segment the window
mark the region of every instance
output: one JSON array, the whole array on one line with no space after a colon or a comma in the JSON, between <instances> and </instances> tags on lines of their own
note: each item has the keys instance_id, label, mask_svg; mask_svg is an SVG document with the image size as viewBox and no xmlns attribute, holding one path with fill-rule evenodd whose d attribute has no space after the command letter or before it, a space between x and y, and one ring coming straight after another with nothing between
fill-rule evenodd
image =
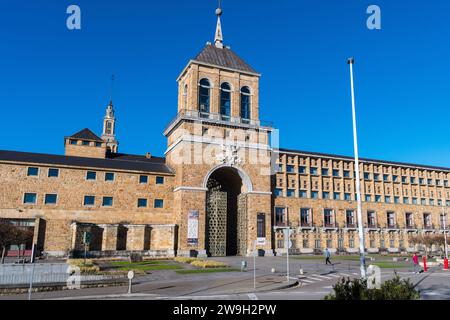
<instances>
[{"instance_id":1,"label":"window","mask_svg":"<svg viewBox=\"0 0 450 320\"><path fill-rule=\"evenodd\" d=\"M286 171L289 173L294 173L294 166L290 165L287 165L286 167Z\"/></svg>"},{"instance_id":2,"label":"window","mask_svg":"<svg viewBox=\"0 0 450 320\"><path fill-rule=\"evenodd\" d=\"M354 241L355 240L351 239L349 241L349 248L354 248Z\"/></svg>"},{"instance_id":3,"label":"window","mask_svg":"<svg viewBox=\"0 0 450 320\"><path fill-rule=\"evenodd\" d=\"M185 84L183 88L183 105L186 110L187 108L187 102L188 90L188 86Z\"/></svg>"},{"instance_id":4,"label":"window","mask_svg":"<svg viewBox=\"0 0 450 320\"><path fill-rule=\"evenodd\" d=\"M347 201L351 201L351 194L349 193L345 193L344 195L344 199Z\"/></svg>"},{"instance_id":5,"label":"window","mask_svg":"<svg viewBox=\"0 0 450 320\"><path fill-rule=\"evenodd\" d=\"M39 168L35 167L28 167L27 174L27 176L38 176L39 174Z\"/></svg>"},{"instance_id":6,"label":"window","mask_svg":"<svg viewBox=\"0 0 450 320\"><path fill-rule=\"evenodd\" d=\"M327 239L326 242L326 244L327 248L331 248L332 246L332 240L331 239Z\"/></svg>"},{"instance_id":7,"label":"window","mask_svg":"<svg viewBox=\"0 0 450 320\"><path fill-rule=\"evenodd\" d=\"M95 142L95 146L97 147L101 147L102 145L102 143L100 142Z\"/></svg>"},{"instance_id":8,"label":"window","mask_svg":"<svg viewBox=\"0 0 450 320\"><path fill-rule=\"evenodd\" d=\"M209 113L210 111L210 87L211 89L210 82L206 79L201 79L199 85L200 83L199 90L199 112L204 113Z\"/></svg>"},{"instance_id":9,"label":"window","mask_svg":"<svg viewBox=\"0 0 450 320\"><path fill-rule=\"evenodd\" d=\"M48 177L55 177L55 178L59 176L59 169L51 168L49 168L48 175Z\"/></svg>"},{"instance_id":10,"label":"window","mask_svg":"<svg viewBox=\"0 0 450 320\"><path fill-rule=\"evenodd\" d=\"M389 175L385 174L383 176L383 181L388 181L389 179Z\"/></svg>"},{"instance_id":11,"label":"window","mask_svg":"<svg viewBox=\"0 0 450 320\"><path fill-rule=\"evenodd\" d=\"M231 88L229 84L227 83L222 83L221 87L220 98L220 113L222 117L222 120L229 120L231 115Z\"/></svg>"},{"instance_id":12,"label":"window","mask_svg":"<svg viewBox=\"0 0 450 320\"><path fill-rule=\"evenodd\" d=\"M339 238L338 241L338 248L340 249L344 249L344 242L343 238Z\"/></svg>"},{"instance_id":13,"label":"window","mask_svg":"<svg viewBox=\"0 0 450 320\"><path fill-rule=\"evenodd\" d=\"M385 247L385 240L384 239L380 239L380 248L384 249Z\"/></svg>"},{"instance_id":14,"label":"window","mask_svg":"<svg viewBox=\"0 0 450 320\"><path fill-rule=\"evenodd\" d=\"M315 175L319 174L318 173L318 169L313 167L311 167L310 170L310 174Z\"/></svg>"},{"instance_id":15,"label":"window","mask_svg":"<svg viewBox=\"0 0 450 320\"><path fill-rule=\"evenodd\" d=\"M302 244L304 249L305 248L309 248L309 241L307 239L303 239Z\"/></svg>"},{"instance_id":16,"label":"window","mask_svg":"<svg viewBox=\"0 0 450 320\"><path fill-rule=\"evenodd\" d=\"M299 166L299 173L302 174L306 174L306 167L302 166Z\"/></svg>"},{"instance_id":17,"label":"window","mask_svg":"<svg viewBox=\"0 0 450 320\"><path fill-rule=\"evenodd\" d=\"M441 180L437 179L436 180L436 185L439 186L441 185Z\"/></svg>"},{"instance_id":18,"label":"window","mask_svg":"<svg viewBox=\"0 0 450 320\"><path fill-rule=\"evenodd\" d=\"M388 212L387 215L387 222L389 227L394 227L395 225L395 213L393 212Z\"/></svg>"},{"instance_id":19,"label":"window","mask_svg":"<svg viewBox=\"0 0 450 320\"><path fill-rule=\"evenodd\" d=\"M406 176L402 176L402 183L406 183L407 181L407 177Z\"/></svg>"},{"instance_id":20,"label":"window","mask_svg":"<svg viewBox=\"0 0 450 320\"><path fill-rule=\"evenodd\" d=\"M275 196L282 197L283 195L283 190L279 188L277 188L274 190Z\"/></svg>"},{"instance_id":21,"label":"window","mask_svg":"<svg viewBox=\"0 0 450 320\"><path fill-rule=\"evenodd\" d=\"M164 207L164 203L163 199L155 199L154 202L154 207L157 208L162 208Z\"/></svg>"},{"instance_id":22,"label":"window","mask_svg":"<svg viewBox=\"0 0 450 320\"><path fill-rule=\"evenodd\" d=\"M143 184L147 184L148 182L148 176L144 175L140 175L139 179L139 183Z\"/></svg>"},{"instance_id":23,"label":"window","mask_svg":"<svg viewBox=\"0 0 450 320\"><path fill-rule=\"evenodd\" d=\"M449 186L449 181L448 180L444 180L444 186L447 187Z\"/></svg>"},{"instance_id":24,"label":"window","mask_svg":"<svg viewBox=\"0 0 450 320\"><path fill-rule=\"evenodd\" d=\"M315 242L315 249L321 249L321 243L320 239L316 239Z\"/></svg>"},{"instance_id":25,"label":"window","mask_svg":"<svg viewBox=\"0 0 450 320\"><path fill-rule=\"evenodd\" d=\"M36 204L37 198L37 194L35 193L25 193L24 195L24 199L23 203L26 204Z\"/></svg>"},{"instance_id":26,"label":"window","mask_svg":"<svg viewBox=\"0 0 450 320\"><path fill-rule=\"evenodd\" d=\"M311 226L311 209L309 208L301 208L300 211L300 220L301 226Z\"/></svg>"},{"instance_id":27,"label":"window","mask_svg":"<svg viewBox=\"0 0 450 320\"><path fill-rule=\"evenodd\" d=\"M336 200L341 200L340 194L341 193L335 192L333 194L333 199Z\"/></svg>"},{"instance_id":28,"label":"window","mask_svg":"<svg viewBox=\"0 0 450 320\"><path fill-rule=\"evenodd\" d=\"M113 198L111 197L103 197L102 204L102 206L107 207L111 207L113 204Z\"/></svg>"},{"instance_id":29,"label":"window","mask_svg":"<svg viewBox=\"0 0 450 320\"><path fill-rule=\"evenodd\" d=\"M114 177L114 173L107 172L106 174L105 172L105 181L114 181L115 175Z\"/></svg>"},{"instance_id":30,"label":"window","mask_svg":"<svg viewBox=\"0 0 450 320\"><path fill-rule=\"evenodd\" d=\"M428 185L432 185L433 182L432 179L427 179L427 181Z\"/></svg>"},{"instance_id":31,"label":"window","mask_svg":"<svg viewBox=\"0 0 450 320\"><path fill-rule=\"evenodd\" d=\"M258 213L257 216L257 237L262 238L263 238L266 236L265 225L265 214L263 213Z\"/></svg>"},{"instance_id":32,"label":"window","mask_svg":"<svg viewBox=\"0 0 450 320\"><path fill-rule=\"evenodd\" d=\"M329 175L329 170L327 169L322 168L321 173L322 171L322 175L327 176Z\"/></svg>"},{"instance_id":33,"label":"window","mask_svg":"<svg viewBox=\"0 0 450 320\"><path fill-rule=\"evenodd\" d=\"M413 214L411 213L407 213L405 214L406 222L406 227L408 228L412 228L414 225L413 218Z\"/></svg>"},{"instance_id":34,"label":"window","mask_svg":"<svg viewBox=\"0 0 450 320\"><path fill-rule=\"evenodd\" d=\"M88 171L86 176L86 180L96 180L96 172L90 171Z\"/></svg>"},{"instance_id":35,"label":"window","mask_svg":"<svg viewBox=\"0 0 450 320\"><path fill-rule=\"evenodd\" d=\"M334 219L333 210L331 209L324 209L324 223L325 227L329 227L334 226Z\"/></svg>"},{"instance_id":36,"label":"window","mask_svg":"<svg viewBox=\"0 0 450 320\"><path fill-rule=\"evenodd\" d=\"M380 175L377 173L374 174L374 179L375 181L379 181L380 179Z\"/></svg>"},{"instance_id":37,"label":"window","mask_svg":"<svg viewBox=\"0 0 450 320\"><path fill-rule=\"evenodd\" d=\"M370 178L370 174L368 172L364 172L364 178L365 180L369 180Z\"/></svg>"},{"instance_id":38,"label":"window","mask_svg":"<svg viewBox=\"0 0 450 320\"><path fill-rule=\"evenodd\" d=\"M245 86L241 88L241 118L244 119L249 120L251 115L251 108L250 97L251 99L250 91L249 87Z\"/></svg>"},{"instance_id":39,"label":"window","mask_svg":"<svg viewBox=\"0 0 450 320\"><path fill-rule=\"evenodd\" d=\"M356 226L355 221L355 215L353 210L346 210L346 221L347 227L354 227Z\"/></svg>"},{"instance_id":40,"label":"window","mask_svg":"<svg viewBox=\"0 0 450 320\"><path fill-rule=\"evenodd\" d=\"M47 204L56 204L57 202L57 194L46 194L45 196L44 203Z\"/></svg>"},{"instance_id":41,"label":"window","mask_svg":"<svg viewBox=\"0 0 450 320\"><path fill-rule=\"evenodd\" d=\"M418 201L416 197L413 197L412 200L412 204L413 204L417 205L418 203Z\"/></svg>"},{"instance_id":42,"label":"window","mask_svg":"<svg viewBox=\"0 0 450 320\"><path fill-rule=\"evenodd\" d=\"M423 185L424 184L425 184L424 178L419 178L419 184Z\"/></svg>"},{"instance_id":43,"label":"window","mask_svg":"<svg viewBox=\"0 0 450 320\"><path fill-rule=\"evenodd\" d=\"M421 198L421 205L426 205L427 203L425 198Z\"/></svg>"},{"instance_id":44,"label":"window","mask_svg":"<svg viewBox=\"0 0 450 320\"><path fill-rule=\"evenodd\" d=\"M411 184L415 184L416 182L416 181L415 177L410 177L410 182Z\"/></svg>"},{"instance_id":45,"label":"window","mask_svg":"<svg viewBox=\"0 0 450 320\"><path fill-rule=\"evenodd\" d=\"M147 207L147 199L143 198L139 198L137 204L138 208L143 208Z\"/></svg>"},{"instance_id":46,"label":"window","mask_svg":"<svg viewBox=\"0 0 450 320\"><path fill-rule=\"evenodd\" d=\"M339 170L337 169L333 169L333 173L332 171L334 177L339 177L340 173L339 175Z\"/></svg>"},{"instance_id":47,"label":"window","mask_svg":"<svg viewBox=\"0 0 450 320\"><path fill-rule=\"evenodd\" d=\"M394 240L392 239L389 240L390 248L394 248Z\"/></svg>"},{"instance_id":48,"label":"window","mask_svg":"<svg viewBox=\"0 0 450 320\"><path fill-rule=\"evenodd\" d=\"M429 204L430 206L434 206L434 199L429 199Z\"/></svg>"},{"instance_id":49,"label":"window","mask_svg":"<svg viewBox=\"0 0 450 320\"><path fill-rule=\"evenodd\" d=\"M370 248L375 248L375 240L370 240Z\"/></svg>"},{"instance_id":50,"label":"window","mask_svg":"<svg viewBox=\"0 0 450 320\"><path fill-rule=\"evenodd\" d=\"M93 206L95 203L95 196L85 196L84 199L84 205L87 206Z\"/></svg>"},{"instance_id":51,"label":"window","mask_svg":"<svg viewBox=\"0 0 450 320\"><path fill-rule=\"evenodd\" d=\"M283 226L286 224L285 209L284 207L276 207L275 210L275 226Z\"/></svg>"},{"instance_id":52,"label":"window","mask_svg":"<svg viewBox=\"0 0 450 320\"><path fill-rule=\"evenodd\" d=\"M156 179L156 184L159 185L163 185L164 183L164 177L162 176L157 176Z\"/></svg>"},{"instance_id":53,"label":"window","mask_svg":"<svg viewBox=\"0 0 450 320\"><path fill-rule=\"evenodd\" d=\"M330 196L329 192L323 192L322 194L322 198L325 199L329 199L330 197Z\"/></svg>"},{"instance_id":54,"label":"window","mask_svg":"<svg viewBox=\"0 0 450 320\"><path fill-rule=\"evenodd\" d=\"M399 204L400 202L399 197L397 196L394 197L394 202L395 204Z\"/></svg>"},{"instance_id":55,"label":"window","mask_svg":"<svg viewBox=\"0 0 450 320\"><path fill-rule=\"evenodd\" d=\"M311 191L311 198L314 199L318 199L318 192L316 191Z\"/></svg>"},{"instance_id":56,"label":"window","mask_svg":"<svg viewBox=\"0 0 450 320\"><path fill-rule=\"evenodd\" d=\"M375 202L381 202L381 196L379 195L375 195Z\"/></svg>"},{"instance_id":57,"label":"window","mask_svg":"<svg viewBox=\"0 0 450 320\"><path fill-rule=\"evenodd\" d=\"M393 179L394 182L398 182L398 175L393 175L392 179Z\"/></svg>"},{"instance_id":58,"label":"window","mask_svg":"<svg viewBox=\"0 0 450 320\"><path fill-rule=\"evenodd\" d=\"M295 190L289 189L287 191L287 197L295 197Z\"/></svg>"},{"instance_id":59,"label":"window","mask_svg":"<svg viewBox=\"0 0 450 320\"><path fill-rule=\"evenodd\" d=\"M90 145L90 141L83 140L82 143L83 146L89 146Z\"/></svg>"},{"instance_id":60,"label":"window","mask_svg":"<svg viewBox=\"0 0 450 320\"><path fill-rule=\"evenodd\" d=\"M350 171L346 170L342 173L344 173L344 177L347 178L351 177L350 176Z\"/></svg>"},{"instance_id":61,"label":"window","mask_svg":"<svg viewBox=\"0 0 450 320\"><path fill-rule=\"evenodd\" d=\"M299 193L299 197L302 198L307 198L307 191L303 190L300 190Z\"/></svg>"},{"instance_id":62,"label":"window","mask_svg":"<svg viewBox=\"0 0 450 320\"><path fill-rule=\"evenodd\" d=\"M376 213L373 211L368 211L367 214L367 218L369 227L375 227L376 223Z\"/></svg>"},{"instance_id":63,"label":"window","mask_svg":"<svg viewBox=\"0 0 450 320\"><path fill-rule=\"evenodd\" d=\"M389 196L385 196L385 203L390 203L391 201L391 197Z\"/></svg>"},{"instance_id":64,"label":"window","mask_svg":"<svg viewBox=\"0 0 450 320\"><path fill-rule=\"evenodd\" d=\"M403 203L405 204L409 204L409 198L405 197L403 199Z\"/></svg>"},{"instance_id":65,"label":"window","mask_svg":"<svg viewBox=\"0 0 450 320\"><path fill-rule=\"evenodd\" d=\"M70 145L77 145L77 140L70 140L69 144L70 142Z\"/></svg>"},{"instance_id":66,"label":"window","mask_svg":"<svg viewBox=\"0 0 450 320\"><path fill-rule=\"evenodd\" d=\"M424 226L427 228L431 228L432 226L431 214L427 213L426 212L423 216Z\"/></svg>"},{"instance_id":67,"label":"window","mask_svg":"<svg viewBox=\"0 0 450 320\"><path fill-rule=\"evenodd\" d=\"M365 195L365 200L366 202L370 202L371 200L371 195Z\"/></svg>"}]
</instances>

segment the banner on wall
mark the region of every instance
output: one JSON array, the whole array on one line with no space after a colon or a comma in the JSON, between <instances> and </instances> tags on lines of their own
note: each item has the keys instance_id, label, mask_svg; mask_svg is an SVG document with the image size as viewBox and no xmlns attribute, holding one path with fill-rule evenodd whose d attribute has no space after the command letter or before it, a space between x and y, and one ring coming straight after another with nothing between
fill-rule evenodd
<instances>
[{"instance_id":1,"label":"banner on wall","mask_svg":"<svg viewBox=\"0 0 450 320\"><path fill-rule=\"evenodd\" d=\"M188 215L188 230L187 241L189 246L197 246L198 244L198 229L199 211L197 210L189 210Z\"/></svg>"}]
</instances>

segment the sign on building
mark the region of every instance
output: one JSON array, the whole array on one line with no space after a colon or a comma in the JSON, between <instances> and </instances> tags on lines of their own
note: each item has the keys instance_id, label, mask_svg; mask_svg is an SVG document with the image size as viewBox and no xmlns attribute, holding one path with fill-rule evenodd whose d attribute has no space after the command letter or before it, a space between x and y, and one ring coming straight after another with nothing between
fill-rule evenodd
<instances>
[{"instance_id":1,"label":"sign on building","mask_svg":"<svg viewBox=\"0 0 450 320\"><path fill-rule=\"evenodd\" d=\"M188 215L188 230L187 241L189 246L197 246L198 244L198 229L199 211L197 210L189 210Z\"/></svg>"}]
</instances>

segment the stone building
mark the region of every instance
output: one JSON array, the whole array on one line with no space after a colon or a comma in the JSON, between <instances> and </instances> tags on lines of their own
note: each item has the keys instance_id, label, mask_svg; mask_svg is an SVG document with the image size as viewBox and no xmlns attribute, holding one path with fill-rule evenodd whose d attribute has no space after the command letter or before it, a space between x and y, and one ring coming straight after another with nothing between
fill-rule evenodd
<instances>
[{"instance_id":1,"label":"stone building","mask_svg":"<svg viewBox=\"0 0 450 320\"><path fill-rule=\"evenodd\" d=\"M65 155L55 155L8 151L0 151L0 216L12 223L34 227L34 236L27 245L27 250L34 242L39 252L49 256L75 256L87 249L91 256L123 256L135 251L150 256L197 255L201 256L248 255L256 249L263 255L281 254L286 251L283 227L292 229L290 253L313 253L328 247L332 251L357 252L358 242L354 161L351 157L274 148L274 126L259 119L259 88L260 74L223 43L220 19L222 12L219 8L216 12L218 18L214 43L207 43L201 52L187 64L178 77L178 115L166 126L167 149L163 158L150 155L132 155L120 153L118 141L115 134L116 122L112 100L107 107L101 138L87 128L64 139ZM441 218L450 205L450 169L438 167L365 159L360 162L363 219L366 247L369 252L389 251L394 252L416 250L408 239L416 234L444 232ZM87 234L90 238L87 244L84 240Z\"/></svg>"}]
</instances>

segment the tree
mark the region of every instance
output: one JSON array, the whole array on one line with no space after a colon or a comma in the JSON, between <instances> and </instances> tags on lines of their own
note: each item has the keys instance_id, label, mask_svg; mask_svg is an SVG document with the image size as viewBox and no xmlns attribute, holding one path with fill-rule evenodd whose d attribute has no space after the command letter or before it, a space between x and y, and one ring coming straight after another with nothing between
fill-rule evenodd
<instances>
[{"instance_id":1,"label":"tree","mask_svg":"<svg viewBox=\"0 0 450 320\"><path fill-rule=\"evenodd\" d=\"M12 245L18 245L20 248L20 245L25 244L28 240L33 238L33 229L26 227L12 225L8 220L4 219L0 219L0 247L2 250L1 262L3 265L6 251L6 248ZM20 250L19 253L20 256Z\"/></svg>"}]
</instances>

